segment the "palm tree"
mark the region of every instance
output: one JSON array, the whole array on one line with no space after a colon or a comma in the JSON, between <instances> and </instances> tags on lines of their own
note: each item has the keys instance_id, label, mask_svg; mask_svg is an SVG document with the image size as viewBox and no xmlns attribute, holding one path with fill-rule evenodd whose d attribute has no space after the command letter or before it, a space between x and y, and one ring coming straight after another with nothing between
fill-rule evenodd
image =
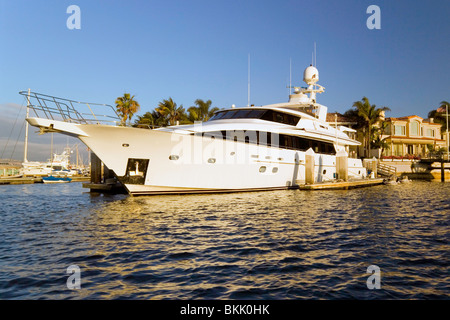
<instances>
[{"instance_id":1,"label":"palm tree","mask_svg":"<svg viewBox=\"0 0 450 320\"><path fill-rule=\"evenodd\" d=\"M147 112L143 115L141 116L137 116L137 118L135 121L133 126L136 127L152 128L165 125L163 122L163 118L161 114L160 114L155 110L151 111L153 112Z\"/></svg>"},{"instance_id":2,"label":"palm tree","mask_svg":"<svg viewBox=\"0 0 450 320\"><path fill-rule=\"evenodd\" d=\"M373 136L373 126L381 120L381 117L384 111L391 111L388 107L377 108L376 105L371 105L367 97L363 97L361 101L357 101L353 103L353 107L355 107L358 112L358 116L361 117L365 124L365 131L364 135L366 150L365 148L366 153L365 157L370 157L371 145L371 139Z\"/></svg>"},{"instance_id":3,"label":"palm tree","mask_svg":"<svg viewBox=\"0 0 450 320\"><path fill-rule=\"evenodd\" d=\"M155 109L158 113L162 115L169 125L175 125L177 121L186 119L186 115L184 107L182 105L178 106L177 105L172 99L170 96L169 99L165 99L161 102L159 104L157 108Z\"/></svg>"},{"instance_id":4,"label":"palm tree","mask_svg":"<svg viewBox=\"0 0 450 320\"><path fill-rule=\"evenodd\" d=\"M196 99L195 102L196 106L192 106L188 109L189 115L189 120L193 122L198 121L207 121L213 116L215 112L219 110L219 108L215 107L211 109L210 110L212 102L213 101L209 100L205 101L201 99Z\"/></svg>"},{"instance_id":5,"label":"palm tree","mask_svg":"<svg viewBox=\"0 0 450 320\"><path fill-rule=\"evenodd\" d=\"M134 94L132 97L129 93L125 93L123 97L119 97L115 100L116 108L118 113L121 118L121 125L125 127L127 119L128 120L130 124L133 114L135 114L140 108L140 106L138 102L134 100Z\"/></svg>"},{"instance_id":6,"label":"palm tree","mask_svg":"<svg viewBox=\"0 0 450 320\"><path fill-rule=\"evenodd\" d=\"M438 109L430 111L428 114L428 118L433 118L435 123L438 123L442 125L441 127L441 131L442 133L446 131L447 127L446 114L446 106L448 106L450 112L450 103L446 101L441 101Z\"/></svg>"}]
</instances>

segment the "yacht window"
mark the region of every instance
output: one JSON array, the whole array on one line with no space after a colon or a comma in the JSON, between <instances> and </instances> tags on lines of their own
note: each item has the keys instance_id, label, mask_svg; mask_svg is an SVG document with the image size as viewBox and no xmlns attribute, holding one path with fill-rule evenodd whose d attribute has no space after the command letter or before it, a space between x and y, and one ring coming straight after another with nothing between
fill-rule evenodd
<instances>
[{"instance_id":1,"label":"yacht window","mask_svg":"<svg viewBox=\"0 0 450 320\"><path fill-rule=\"evenodd\" d=\"M300 117L275 111L273 110L267 110L267 111L261 118L261 119L275 122L296 126L300 119Z\"/></svg>"},{"instance_id":2,"label":"yacht window","mask_svg":"<svg viewBox=\"0 0 450 320\"><path fill-rule=\"evenodd\" d=\"M251 111L252 110L240 110L232 117L235 118L248 118L248 116Z\"/></svg>"},{"instance_id":3,"label":"yacht window","mask_svg":"<svg viewBox=\"0 0 450 320\"><path fill-rule=\"evenodd\" d=\"M258 110L244 109L242 110L237 110L221 111L216 113L210 120L229 119L245 118L260 119L280 123L296 126L299 121L301 117L272 110L256 109Z\"/></svg>"},{"instance_id":4,"label":"yacht window","mask_svg":"<svg viewBox=\"0 0 450 320\"><path fill-rule=\"evenodd\" d=\"M239 111L227 111L225 115L222 117L220 118L223 119L229 119L234 117L234 115Z\"/></svg>"},{"instance_id":5,"label":"yacht window","mask_svg":"<svg viewBox=\"0 0 450 320\"><path fill-rule=\"evenodd\" d=\"M226 113L226 111L220 111L222 112L218 112L212 116L209 120L217 120L222 118Z\"/></svg>"},{"instance_id":6,"label":"yacht window","mask_svg":"<svg viewBox=\"0 0 450 320\"><path fill-rule=\"evenodd\" d=\"M265 110L251 110L251 111L248 116L248 118L259 118L267 111Z\"/></svg>"},{"instance_id":7,"label":"yacht window","mask_svg":"<svg viewBox=\"0 0 450 320\"><path fill-rule=\"evenodd\" d=\"M244 131L236 130L237 131L231 130L227 131L223 130L224 131L212 131L203 133L203 137L213 137L216 139L224 139L252 144L264 145L277 148L307 151L310 147L317 153L334 155L336 152L333 144L330 142L319 141L308 138L268 132L248 130Z\"/></svg>"}]
</instances>

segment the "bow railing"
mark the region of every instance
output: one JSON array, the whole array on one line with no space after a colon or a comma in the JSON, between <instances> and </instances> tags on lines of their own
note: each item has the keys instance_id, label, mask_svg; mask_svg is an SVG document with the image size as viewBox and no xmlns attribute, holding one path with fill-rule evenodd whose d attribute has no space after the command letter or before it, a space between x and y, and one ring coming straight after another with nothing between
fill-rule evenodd
<instances>
[{"instance_id":1,"label":"bow railing","mask_svg":"<svg viewBox=\"0 0 450 320\"><path fill-rule=\"evenodd\" d=\"M48 119L81 124L109 124L116 125L120 124L120 118L116 111L111 105L105 104L82 102L34 92L22 91L18 94L20 94L26 97L27 101L27 106L30 112L29 117L45 118Z\"/></svg>"}]
</instances>

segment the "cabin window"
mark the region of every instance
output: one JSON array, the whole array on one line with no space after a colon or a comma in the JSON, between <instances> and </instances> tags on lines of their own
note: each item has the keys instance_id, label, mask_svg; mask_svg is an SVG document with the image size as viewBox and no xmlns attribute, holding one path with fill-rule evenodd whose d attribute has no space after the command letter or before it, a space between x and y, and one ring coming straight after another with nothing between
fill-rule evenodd
<instances>
[{"instance_id":1,"label":"cabin window","mask_svg":"<svg viewBox=\"0 0 450 320\"><path fill-rule=\"evenodd\" d=\"M249 114L252 111L250 110L239 110L234 116L233 118L247 118Z\"/></svg>"},{"instance_id":2,"label":"cabin window","mask_svg":"<svg viewBox=\"0 0 450 320\"><path fill-rule=\"evenodd\" d=\"M213 120L226 119L242 119L244 118L259 119L281 123L296 126L301 117L290 114L288 114L272 110L256 109L257 110L247 109L243 109L241 110L233 110L223 111L217 112L214 116L209 119L209 121Z\"/></svg>"},{"instance_id":3,"label":"cabin window","mask_svg":"<svg viewBox=\"0 0 450 320\"><path fill-rule=\"evenodd\" d=\"M304 137L294 136L283 134L279 134L267 132L262 132L250 130L244 131L223 131L203 132L204 137L213 137L216 139L224 139L251 144L265 145L278 148L295 150L306 151L311 148L317 153L334 155L336 152L333 144L330 142L319 141Z\"/></svg>"},{"instance_id":4,"label":"cabin window","mask_svg":"<svg viewBox=\"0 0 450 320\"><path fill-rule=\"evenodd\" d=\"M233 118L235 114L237 114L238 111L227 111L223 117L220 119L229 119Z\"/></svg>"}]
</instances>

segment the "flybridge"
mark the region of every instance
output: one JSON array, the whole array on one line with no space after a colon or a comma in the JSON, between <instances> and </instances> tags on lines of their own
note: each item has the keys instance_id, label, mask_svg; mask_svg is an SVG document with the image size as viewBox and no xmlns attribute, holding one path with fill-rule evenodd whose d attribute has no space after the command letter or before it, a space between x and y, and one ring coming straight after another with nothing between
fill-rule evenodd
<instances>
[{"instance_id":1,"label":"flybridge","mask_svg":"<svg viewBox=\"0 0 450 320\"><path fill-rule=\"evenodd\" d=\"M33 117L79 124L108 124L115 125L120 123L120 119L116 111L111 105L105 104L82 102L53 96L29 91L21 91L20 94L26 97L27 101L27 117Z\"/></svg>"}]
</instances>

